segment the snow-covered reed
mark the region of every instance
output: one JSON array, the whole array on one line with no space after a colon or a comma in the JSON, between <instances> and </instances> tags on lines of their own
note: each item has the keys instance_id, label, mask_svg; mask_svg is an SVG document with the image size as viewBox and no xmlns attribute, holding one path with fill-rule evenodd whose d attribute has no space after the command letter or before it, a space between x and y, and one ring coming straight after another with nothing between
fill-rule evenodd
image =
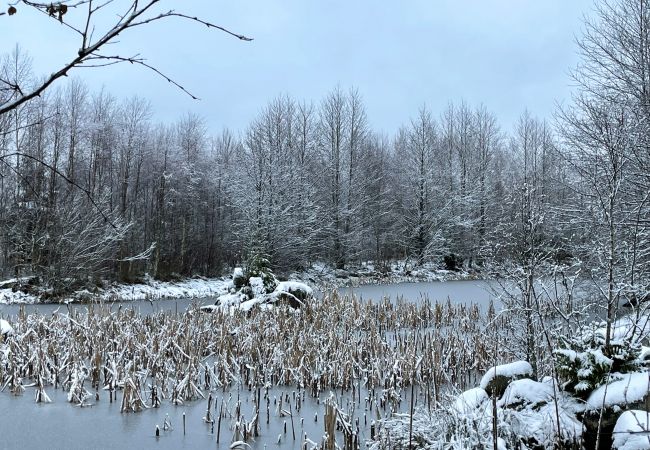
<instances>
[{"instance_id":1,"label":"snow-covered reed","mask_svg":"<svg viewBox=\"0 0 650 450\"><path fill-rule=\"evenodd\" d=\"M271 386L295 386L305 394L317 396L330 390L342 390L360 398L362 389L381 409L396 411L406 385L417 384L424 403L435 404L445 386L453 385L463 388L476 383L476 375L493 365L495 348L485 334L487 320L479 307L462 305L381 301L374 304L347 297L343 298L334 293L300 310L281 307L263 311L201 313L197 305L180 314L165 311L145 316L131 309L112 310L100 305L92 305L83 313L73 310L47 315L21 313L12 320L13 334L5 338L0 355L0 377L4 390L20 395L29 384L37 387L37 399L47 400L47 389L64 388L71 403L85 405L100 398L121 402L121 412L135 412L168 401L178 404L208 397L210 392L224 391L234 386L251 389L265 389Z\"/></svg>"}]
</instances>

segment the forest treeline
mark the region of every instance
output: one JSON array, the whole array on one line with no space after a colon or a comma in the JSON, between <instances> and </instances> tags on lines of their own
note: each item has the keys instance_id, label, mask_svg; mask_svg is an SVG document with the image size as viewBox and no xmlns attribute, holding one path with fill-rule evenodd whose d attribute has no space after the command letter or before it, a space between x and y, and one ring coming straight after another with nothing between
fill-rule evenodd
<instances>
[{"instance_id":1,"label":"forest treeline","mask_svg":"<svg viewBox=\"0 0 650 450\"><path fill-rule=\"evenodd\" d=\"M278 270L295 270L315 261L326 261L339 268L364 260L386 261L400 257L420 262L439 261L452 252L468 267L479 265L489 257L507 258L510 249L501 246L517 221L516 191L523 183L521 170L526 164L550 201L561 201L567 195L559 180L565 179L565 168L555 163L554 140L549 126L524 114L512 140L501 132L496 117L483 107L474 108L464 103L451 105L439 118L423 107L396 136L387 137L371 130L359 92L335 89L318 103L305 103L283 96L269 102L241 135L227 130L210 137L201 118L188 113L173 124L155 124L149 103L143 98L120 100L104 91L92 93L77 79L66 86L22 108L2 125L16 130L3 135L2 147L15 154L2 160L0 190L3 247L2 262L7 274L41 273L62 278L84 273L129 279L147 272L164 279L173 273L216 275L226 266L241 262L251 249L264 251Z\"/></svg>"},{"instance_id":2,"label":"forest treeline","mask_svg":"<svg viewBox=\"0 0 650 450\"><path fill-rule=\"evenodd\" d=\"M226 268L246 260L250 252L265 253L277 271L288 272L322 260L340 269L367 259L381 264L399 258L415 263L432 262L480 270L487 265L506 264L529 268L544 264L576 264L627 289L648 281L650 213L650 80L640 58L618 58L611 55L648 55L648 40L628 40L629 26L616 23L630 16L615 9L588 25L580 46L584 63L573 73L578 86L572 102L549 122L524 112L509 133L486 106L455 102L438 112L423 106L392 136L373 129L358 90L336 88L314 102L281 95L265 105L244 130L210 134L204 120L191 113L180 115L176 123L158 124L146 98L121 99L106 91L92 92L76 78L0 117L0 272L4 277L36 274L61 287L74 280L107 279L134 280L146 273L161 280L176 276L219 275ZM2 60L0 78L25 86L32 76L28 57L18 48ZM611 20L612 33L602 34L603 21Z\"/></svg>"}]
</instances>

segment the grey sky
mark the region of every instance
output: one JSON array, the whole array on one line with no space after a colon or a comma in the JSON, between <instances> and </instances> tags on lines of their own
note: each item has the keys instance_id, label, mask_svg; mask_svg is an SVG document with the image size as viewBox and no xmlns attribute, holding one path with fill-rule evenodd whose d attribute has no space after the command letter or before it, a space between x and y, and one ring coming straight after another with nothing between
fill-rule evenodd
<instances>
[{"instance_id":1,"label":"grey sky","mask_svg":"<svg viewBox=\"0 0 650 450\"><path fill-rule=\"evenodd\" d=\"M508 130L525 107L539 117L550 117L556 102L567 99L571 90L568 72L578 61L574 36L580 35L582 16L592 8L593 0L416 0L412 1L340 0L228 1L188 0L162 3L254 38L254 42L241 42L222 33L179 20L161 23L123 37L113 50L124 54L141 53L149 62L178 81L202 100L194 101L152 73L130 65L99 69L79 69L74 73L95 90L103 85L119 98L137 94L150 100L157 120L172 121L188 110L203 116L211 132L226 126L240 131L271 98L284 93L298 99L319 101L331 88L356 86L364 98L370 123L376 130L391 133L413 116L424 102L437 115L449 101L465 100L472 104L482 103L497 114L503 127ZM35 71L41 75L54 71L79 48L79 38L52 20L22 7L15 17L0 16L1 52L9 52L16 41L31 54Z\"/></svg>"}]
</instances>

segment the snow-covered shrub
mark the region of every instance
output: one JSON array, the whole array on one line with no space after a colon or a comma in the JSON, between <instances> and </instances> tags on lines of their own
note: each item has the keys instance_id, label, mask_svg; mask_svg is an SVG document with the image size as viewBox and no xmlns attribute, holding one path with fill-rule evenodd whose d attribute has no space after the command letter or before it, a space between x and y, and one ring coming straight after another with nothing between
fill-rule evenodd
<instances>
[{"instance_id":1,"label":"snow-covered shrub","mask_svg":"<svg viewBox=\"0 0 650 450\"><path fill-rule=\"evenodd\" d=\"M458 395L453 404L453 408L460 414L467 415L471 415L481 413L484 408L485 404L489 401L489 397L486 391L479 387L477 388L472 388Z\"/></svg>"},{"instance_id":2,"label":"snow-covered shrub","mask_svg":"<svg viewBox=\"0 0 650 450\"><path fill-rule=\"evenodd\" d=\"M600 448L610 448L613 443L613 430L618 420L625 410L640 410L647 409L650 398L650 372L636 372L625 374L613 374L609 383L598 388L589 395L585 405L585 411L582 417L582 421L585 427L584 440L585 448L594 448L600 430Z\"/></svg>"},{"instance_id":3,"label":"snow-covered shrub","mask_svg":"<svg viewBox=\"0 0 650 450\"><path fill-rule=\"evenodd\" d=\"M539 383L528 378L512 382L503 400L497 403L496 409L485 391L480 388L473 388L460 394L455 398L443 398L442 402L430 411L421 408L417 409L413 417L412 432L413 449L446 449L450 450L492 448L494 425L493 417L496 411L497 448L502 449L531 449L540 450L560 448L565 449L578 449L582 432L582 425L575 415L580 408L580 403L560 391L554 396L552 381ZM379 422L379 434L369 448L375 450L387 450L408 449L411 427L409 414L395 414Z\"/></svg>"},{"instance_id":4,"label":"snow-covered shrub","mask_svg":"<svg viewBox=\"0 0 650 450\"><path fill-rule=\"evenodd\" d=\"M553 387L552 383L538 382L527 378L516 380L511 382L506 389L502 397L499 401L499 406L519 410L526 408L530 408L534 410L538 410L543 406L553 401L554 397Z\"/></svg>"},{"instance_id":5,"label":"snow-covered shrub","mask_svg":"<svg viewBox=\"0 0 650 450\"><path fill-rule=\"evenodd\" d=\"M561 342L561 348L555 350L558 374L565 380L563 388L581 398L586 399L593 390L606 383L610 373L625 373L637 371L640 367L642 347L638 338L624 335L612 337L608 348L605 347L605 335L603 326L584 327L572 336L563 338Z\"/></svg>"},{"instance_id":6,"label":"snow-covered shrub","mask_svg":"<svg viewBox=\"0 0 650 450\"><path fill-rule=\"evenodd\" d=\"M279 282L275 276L268 267L268 262L264 257L253 256L251 265L245 272L240 268L236 268L233 273L233 281L228 293L218 296L214 305L205 305L201 307L201 311L210 313L220 309L249 311L254 308L269 308L275 305L287 305L295 309L303 307L313 296L313 289L302 282L292 281Z\"/></svg>"},{"instance_id":7,"label":"snow-covered shrub","mask_svg":"<svg viewBox=\"0 0 650 450\"><path fill-rule=\"evenodd\" d=\"M619 409L627 405L631 405L637 403L645 403L645 399L650 395L650 372L636 372L622 375L612 375L613 379L609 383L598 388L591 393L587 399L585 407L586 411L596 411L602 408L610 408Z\"/></svg>"},{"instance_id":8,"label":"snow-covered shrub","mask_svg":"<svg viewBox=\"0 0 650 450\"><path fill-rule=\"evenodd\" d=\"M579 444L582 437L582 425L577 416L580 406L578 402L564 394L559 394L557 409L554 401L546 403L541 399L519 407L520 409L500 408L499 411L502 422L506 424L511 436L508 441L508 448L547 449L553 449L560 448L564 449L581 448ZM558 422L560 428L558 433Z\"/></svg>"}]
</instances>

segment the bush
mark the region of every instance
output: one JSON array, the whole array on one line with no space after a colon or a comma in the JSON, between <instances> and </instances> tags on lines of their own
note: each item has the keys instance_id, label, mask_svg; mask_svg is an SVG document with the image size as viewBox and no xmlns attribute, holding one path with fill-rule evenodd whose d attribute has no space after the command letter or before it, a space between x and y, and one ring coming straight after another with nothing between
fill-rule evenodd
<instances>
[{"instance_id":1,"label":"bush","mask_svg":"<svg viewBox=\"0 0 650 450\"><path fill-rule=\"evenodd\" d=\"M641 366L641 345L636 339L628 338L612 339L608 348L605 347L604 327L582 327L575 335L563 339L561 348L555 351L557 358L557 372L565 381L564 389L585 400L593 390L605 384L610 373L627 373L639 370Z\"/></svg>"},{"instance_id":2,"label":"bush","mask_svg":"<svg viewBox=\"0 0 650 450\"><path fill-rule=\"evenodd\" d=\"M453 253L444 256L443 259L446 269L452 271L458 271L461 269L463 261L459 256Z\"/></svg>"},{"instance_id":3,"label":"bush","mask_svg":"<svg viewBox=\"0 0 650 450\"><path fill-rule=\"evenodd\" d=\"M270 269L270 263L267 257L260 252L252 252L249 258L246 270L246 279L249 280L254 277L258 277L262 279L265 294L266 293L272 293L278 285L278 281L276 277Z\"/></svg>"}]
</instances>

